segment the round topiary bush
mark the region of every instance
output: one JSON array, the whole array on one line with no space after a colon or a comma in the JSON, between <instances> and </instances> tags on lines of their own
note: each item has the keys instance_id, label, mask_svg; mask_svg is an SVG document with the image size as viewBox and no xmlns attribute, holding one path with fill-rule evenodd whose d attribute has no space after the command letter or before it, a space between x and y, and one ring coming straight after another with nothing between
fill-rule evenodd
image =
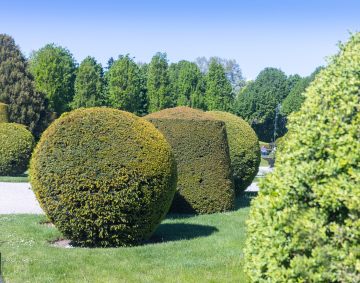
<instances>
[{"instance_id":1,"label":"round topiary bush","mask_svg":"<svg viewBox=\"0 0 360 283\"><path fill-rule=\"evenodd\" d=\"M249 124L239 117L230 113L218 111L211 111L206 113L208 113L225 121L231 162L234 180L236 197L237 196L241 195L252 182L258 172L260 161L261 160L259 142L256 134Z\"/></svg>"},{"instance_id":2,"label":"round topiary bush","mask_svg":"<svg viewBox=\"0 0 360 283\"><path fill-rule=\"evenodd\" d=\"M277 169L261 182L259 196L252 201L250 216L248 223L248 238L246 246L246 272L254 282L359 282L360 277L360 131L360 33L355 33L345 45L340 44L339 54L330 57L328 67L321 71L307 89L305 95L306 99L299 112L290 115L288 127L291 133L287 138L284 150L278 153Z\"/></svg>"},{"instance_id":3,"label":"round topiary bush","mask_svg":"<svg viewBox=\"0 0 360 283\"><path fill-rule=\"evenodd\" d=\"M197 214L207 214L232 210L235 208L235 195L226 129L224 121L216 117L202 111L183 106L163 110L153 113L144 117L156 127L164 136L170 145L174 153L178 168L178 180L177 189L171 206L169 212L174 213Z\"/></svg>"},{"instance_id":4,"label":"round topiary bush","mask_svg":"<svg viewBox=\"0 0 360 283\"><path fill-rule=\"evenodd\" d=\"M0 123L9 123L8 112L8 105L3 103L0 103Z\"/></svg>"},{"instance_id":5,"label":"round topiary bush","mask_svg":"<svg viewBox=\"0 0 360 283\"><path fill-rule=\"evenodd\" d=\"M67 237L80 246L131 246L141 244L150 237L168 211L176 189L177 175L176 163L170 147L159 131L147 121L130 113L118 110L105 108L87 108L65 113L44 132L33 154L30 167L30 182L40 204L49 220Z\"/></svg>"},{"instance_id":6,"label":"round topiary bush","mask_svg":"<svg viewBox=\"0 0 360 283\"><path fill-rule=\"evenodd\" d=\"M21 125L16 124L12 123L0 123L0 175L5 176L11 176L20 174L24 173L27 169L30 160L31 154L35 146L35 142L34 138L30 132L25 128Z\"/></svg>"}]
</instances>

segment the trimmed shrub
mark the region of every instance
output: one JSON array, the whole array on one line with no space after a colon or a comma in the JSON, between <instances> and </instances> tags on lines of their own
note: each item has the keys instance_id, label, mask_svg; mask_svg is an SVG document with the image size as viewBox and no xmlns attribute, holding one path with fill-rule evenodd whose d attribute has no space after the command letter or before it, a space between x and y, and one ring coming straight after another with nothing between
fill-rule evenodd
<instances>
[{"instance_id":1,"label":"trimmed shrub","mask_svg":"<svg viewBox=\"0 0 360 283\"><path fill-rule=\"evenodd\" d=\"M29 164L31 154L35 146L35 142L34 138L30 132L26 128L21 125L16 124L12 123L0 123L0 175L5 176L11 176L21 174L25 172Z\"/></svg>"},{"instance_id":2,"label":"trimmed shrub","mask_svg":"<svg viewBox=\"0 0 360 283\"><path fill-rule=\"evenodd\" d=\"M80 246L131 246L141 244L150 237L168 211L175 192L177 177L175 160L170 147L162 135L149 122L130 113L118 110L105 108L87 108L65 113L45 131L35 150L31 160L30 181L37 198L47 217L64 235Z\"/></svg>"},{"instance_id":3,"label":"trimmed shrub","mask_svg":"<svg viewBox=\"0 0 360 283\"><path fill-rule=\"evenodd\" d=\"M252 182L258 171L260 163L260 151L259 142L256 134L249 124L239 117L230 113L218 111L211 111L206 113L208 113L225 121L228 140L231 163L233 174L236 196L240 196Z\"/></svg>"},{"instance_id":4,"label":"trimmed shrub","mask_svg":"<svg viewBox=\"0 0 360 283\"><path fill-rule=\"evenodd\" d=\"M173 202L169 211L173 213L204 214L232 210L235 206L235 194L232 176L225 122L207 113L184 106L162 110L144 117L154 125L164 136L172 148L174 153L178 168L178 179L177 190L175 194Z\"/></svg>"},{"instance_id":5,"label":"trimmed shrub","mask_svg":"<svg viewBox=\"0 0 360 283\"><path fill-rule=\"evenodd\" d=\"M8 113L8 105L3 103L0 103L0 123L7 123L9 122Z\"/></svg>"},{"instance_id":6,"label":"trimmed shrub","mask_svg":"<svg viewBox=\"0 0 360 283\"><path fill-rule=\"evenodd\" d=\"M306 99L299 112L293 113L289 118L288 126L291 133L286 142L286 150L279 152L276 170L261 182L259 196L252 201L250 216L248 223L248 238L246 246L246 270L253 282L359 282L360 278L360 147L359 143L360 135L359 127L360 123L360 32L352 35L346 45L339 44L340 48L339 53L329 58L329 65L317 75L314 81L307 89L305 95Z\"/></svg>"}]
</instances>

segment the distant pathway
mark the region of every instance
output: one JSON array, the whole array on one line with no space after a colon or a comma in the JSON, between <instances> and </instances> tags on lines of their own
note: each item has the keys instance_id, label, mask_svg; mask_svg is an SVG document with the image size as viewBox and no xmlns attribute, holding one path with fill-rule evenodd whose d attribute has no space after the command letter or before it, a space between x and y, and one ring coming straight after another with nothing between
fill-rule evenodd
<instances>
[{"instance_id":1,"label":"distant pathway","mask_svg":"<svg viewBox=\"0 0 360 283\"><path fill-rule=\"evenodd\" d=\"M44 214L43 210L40 207L33 191L31 190L30 183L18 183L0 182L0 214ZM259 167L259 171L256 177L263 177L264 173L268 173L272 171L272 168L266 167ZM255 192L259 190L257 182L253 182L246 190L248 192Z\"/></svg>"}]
</instances>

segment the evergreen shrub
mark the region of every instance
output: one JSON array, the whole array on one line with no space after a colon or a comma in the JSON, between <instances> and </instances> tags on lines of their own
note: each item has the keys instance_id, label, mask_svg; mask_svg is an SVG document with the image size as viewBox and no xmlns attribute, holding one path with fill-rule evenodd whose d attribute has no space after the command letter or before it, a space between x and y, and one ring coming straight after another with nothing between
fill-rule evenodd
<instances>
[{"instance_id":1,"label":"evergreen shrub","mask_svg":"<svg viewBox=\"0 0 360 283\"><path fill-rule=\"evenodd\" d=\"M8 105L3 103L0 103L0 123L7 123L9 122L8 113Z\"/></svg>"},{"instance_id":2,"label":"evergreen shrub","mask_svg":"<svg viewBox=\"0 0 360 283\"><path fill-rule=\"evenodd\" d=\"M334 56L329 57L329 65L317 75L313 83L306 89L304 102L299 112L293 113L289 118L289 129L291 133L286 142L286 150L279 152L276 170L261 181L259 195L251 203L250 217L248 221L248 238L246 246L246 272L254 282L360 282L360 129L360 32L352 35L346 45L339 43L340 51Z\"/></svg>"},{"instance_id":3,"label":"evergreen shrub","mask_svg":"<svg viewBox=\"0 0 360 283\"><path fill-rule=\"evenodd\" d=\"M11 176L20 174L24 173L27 169L30 160L31 154L35 146L35 141L32 135L23 125L19 125L14 123L0 123L0 175L5 176Z\"/></svg>"},{"instance_id":4,"label":"evergreen shrub","mask_svg":"<svg viewBox=\"0 0 360 283\"><path fill-rule=\"evenodd\" d=\"M225 123L224 121L202 111L183 106L163 110L143 117L151 122L164 136L172 148L174 153L178 168L178 181L177 188L172 205L169 211L173 213L204 214L232 210L235 206L235 195Z\"/></svg>"},{"instance_id":5,"label":"evergreen shrub","mask_svg":"<svg viewBox=\"0 0 360 283\"><path fill-rule=\"evenodd\" d=\"M147 121L130 113L118 110L105 108L87 108L65 113L45 131L34 152L30 167L30 182L40 204L49 220L66 236L80 246L128 246L139 245L149 238L168 211L176 189L177 173L176 163L170 147L159 131Z\"/></svg>"},{"instance_id":6,"label":"evergreen shrub","mask_svg":"<svg viewBox=\"0 0 360 283\"><path fill-rule=\"evenodd\" d=\"M231 163L233 173L236 197L237 196L241 195L252 182L258 172L260 161L260 151L259 142L256 134L249 124L239 117L230 113L218 111L211 111L206 113L208 113L225 121L228 140Z\"/></svg>"}]
</instances>

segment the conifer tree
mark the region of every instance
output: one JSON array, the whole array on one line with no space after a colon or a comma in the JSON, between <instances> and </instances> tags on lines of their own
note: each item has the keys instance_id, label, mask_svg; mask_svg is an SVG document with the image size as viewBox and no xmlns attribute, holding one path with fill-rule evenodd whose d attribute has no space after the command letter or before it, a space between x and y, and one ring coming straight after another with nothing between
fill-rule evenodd
<instances>
[{"instance_id":1,"label":"conifer tree","mask_svg":"<svg viewBox=\"0 0 360 283\"><path fill-rule=\"evenodd\" d=\"M211 64L207 76L206 104L207 109L211 111L214 110L229 112L231 112L233 107L234 99L234 95L231 84L226 76L225 70L221 63L215 60Z\"/></svg>"},{"instance_id":2,"label":"conifer tree","mask_svg":"<svg viewBox=\"0 0 360 283\"><path fill-rule=\"evenodd\" d=\"M188 106L193 108L205 110L205 90L200 86L201 80L202 75L196 63L192 62L185 61L182 66L181 71L180 69L179 76L177 86L178 97L177 102L177 106Z\"/></svg>"},{"instance_id":3,"label":"conifer tree","mask_svg":"<svg viewBox=\"0 0 360 283\"><path fill-rule=\"evenodd\" d=\"M167 59L167 54L158 52L153 57L150 65L147 84L149 104L149 113L153 113L160 110L165 109L171 106L171 102L169 82L168 64Z\"/></svg>"},{"instance_id":4,"label":"conifer tree","mask_svg":"<svg viewBox=\"0 0 360 283\"><path fill-rule=\"evenodd\" d=\"M139 105L140 84L139 79L139 69L133 59L129 57L129 53L126 56L120 55L118 59L112 65L110 69L110 86L109 90L110 94L109 99L109 105L115 109L124 110L132 113L136 113L138 109Z\"/></svg>"},{"instance_id":5,"label":"conifer tree","mask_svg":"<svg viewBox=\"0 0 360 283\"><path fill-rule=\"evenodd\" d=\"M139 100L139 105L137 113L138 116L142 117L147 115L148 113L148 109L149 103L147 93L147 82L148 76L149 64L145 63L144 63L140 65L139 74L139 81L140 85Z\"/></svg>"},{"instance_id":6,"label":"conifer tree","mask_svg":"<svg viewBox=\"0 0 360 283\"><path fill-rule=\"evenodd\" d=\"M27 126L36 139L39 139L41 134L49 124L51 119L51 113L48 109L49 102L43 94L36 91L36 84L34 78L30 72L28 62L22 54L18 46L12 37L5 34L0 34L0 102L8 105L9 121L22 124Z\"/></svg>"},{"instance_id":7,"label":"conifer tree","mask_svg":"<svg viewBox=\"0 0 360 283\"><path fill-rule=\"evenodd\" d=\"M71 109L70 104L72 102L74 95L74 86L76 75L77 64L70 51L54 44L47 44L46 46L31 54L31 68L36 80L38 91L44 92L50 101L50 105L58 115Z\"/></svg>"},{"instance_id":8,"label":"conifer tree","mask_svg":"<svg viewBox=\"0 0 360 283\"><path fill-rule=\"evenodd\" d=\"M96 60L92 57L88 56L88 57L84 59L79 68L76 76L75 85L75 95L72 103L71 104L72 109L76 109L81 107L88 108L88 107L101 106L102 104L102 87L103 85L102 80L103 72L101 64L97 64Z\"/></svg>"}]
</instances>

